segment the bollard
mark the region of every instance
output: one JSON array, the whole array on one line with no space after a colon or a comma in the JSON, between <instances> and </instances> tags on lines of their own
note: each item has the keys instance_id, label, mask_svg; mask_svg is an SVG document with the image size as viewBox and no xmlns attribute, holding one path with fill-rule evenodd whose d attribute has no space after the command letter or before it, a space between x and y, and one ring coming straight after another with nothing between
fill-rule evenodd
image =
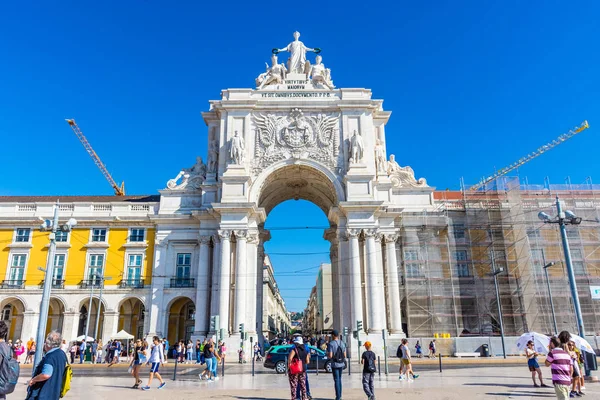
<instances>
[{"instance_id":1,"label":"bollard","mask_svg":"<svg viewBox=\"0 0 600 400\"><path fill-rule=\"evenodd\" d=\"M350 377L351 373L351 360L349 356L347 359L348 374Z\"/></svg>"},{"instance_id":2,"label":"bollard","mask_svg":"<svg viewBox=\"0 0 600 400\"><path fill-rule=\"evenodd\" d=\"M285 366L286 370L285 374L287 375L288 371L288 355L286 355L285 358Z\"/></svg>"},{"instance_id":3,"label":"bollard","mask_svg":"<svg viewBox=\"0 0 600 400\"><path fill-rule=\"evenodd\" d=\"M319 371L319 356L318 352L315 353L316 357L316 374L318 377Z\"/></svg>"},{"instance_id":4,"label":"bollard","mask_svg":"<svg viewBox=\"0 0 600 400\"><path fill-rule=\"evenodd\" d=\"M176 381L176 377L178 362L178 358L176 358L175 361L174 371L173 374L173 379L171 380Z\"/></svg>"},{"instance_id":5,"label":"bollard","mask_svg":"<svg viewBox=\"0 0 600 400\"><path fill-rule=\"evenodd\" d=\"M440 352L438 359L439 357L439 370L441 374L442 371L442 355Z\"/></svg>"},{"instance_id":6,"label":"bollard","mask_svg":"<svg viewBox=\"0 0 600 400\"><path fill-rule=\"evenodd\" d=\"M255 358L253 355L252 360L252 375L254 378L255 374Z\"/></svg>"},{"instance_id":7,"label":"bollard","mask_svg":"<svg viewBox=\"0 0 600 400\"><path fill-rule=\"evenodd\" d=\"M380 356L377 357L378 361L378 375L381 376L381 363Z\"/></svg>"},{"instance_id":8,"label":"bollard","mask_svg":"<svg viewBox=\"0 0 600 400\"><path fill-rule=\"evenodd\" d=\"M225 371L225 359L223 356L221 360L222 364L222 377L226 376L225 375L224 373ZM218 367L217 370L218 372Z\"/></svg>"}]
</instances>

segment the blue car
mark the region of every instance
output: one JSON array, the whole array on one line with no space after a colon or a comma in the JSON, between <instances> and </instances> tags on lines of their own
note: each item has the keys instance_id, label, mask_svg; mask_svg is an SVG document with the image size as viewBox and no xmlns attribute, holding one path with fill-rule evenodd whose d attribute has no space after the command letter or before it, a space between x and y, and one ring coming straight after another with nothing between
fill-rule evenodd
<instances>
[{"instance_id":1,"label":"blue car","mask_svg":"<svg viewBox=\"0 0 600 400\"><path fill-rule=\"evenodd\" d=\"M265 360L263 365L267 368L274 369L277 373L282 374L287 373L287 357L292 349L293 345L279 345L270 347L266 354ZM331 361L323 350L317 348L309 345L309 349L311 354L310 362L307 370L312 371L316 370L318 359L318 366L319 370L323 370L326 372L331 373Z\"/></svg>"}]
</instances>

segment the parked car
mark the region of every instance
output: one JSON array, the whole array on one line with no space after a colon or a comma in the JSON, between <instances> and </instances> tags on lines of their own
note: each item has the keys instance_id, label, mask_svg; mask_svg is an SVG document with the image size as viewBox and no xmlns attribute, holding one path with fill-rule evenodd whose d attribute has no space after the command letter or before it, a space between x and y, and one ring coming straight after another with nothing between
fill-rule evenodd
<instances>
[{"instance_id":1,"label":"parked car","mask_svg":"<svg viewBox=\"0 0 600 400\"><path fill-rule=\"evenodd\" d=\"M274 338L269 341L264 343L264 349L265 353L273 346L278 346L283 344L284 339L282 338Z\"/></svg>"},{"instance_id":2,"label":"parked car","mask_svg":"<svg viewBox=\"0 0 600 400\"><path fill-rule=\"evenodd\" d=\"M277 373L282 374L286 373L287 369L286 361L289 354L293 346L294 345L274 345L267 351L264 363L264 367L274 369ZM309 346L311 357L310 362L308 366L308 370L316 370L318 359L318 364L319 370L323 370L326 372L331 373L331 360L327 358L325 351L318 349L313 346Z\"/></svg>"}]
</instances>

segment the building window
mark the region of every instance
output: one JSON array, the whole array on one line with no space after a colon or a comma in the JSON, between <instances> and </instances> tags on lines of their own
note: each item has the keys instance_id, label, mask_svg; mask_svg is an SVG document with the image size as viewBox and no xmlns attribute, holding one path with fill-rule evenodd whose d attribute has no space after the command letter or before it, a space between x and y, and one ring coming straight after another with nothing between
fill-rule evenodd
<instances>
[{"instance_id":1,"label":"building window","mask_svg":"<svg viewBox=\"0 0 600 400\"><path fill-rule=\"evenodd\" d=\"M567 227L566 230L568 239L579 239L580 235L579 236L579 231L578 227Z\"/></svg>"},{"instance_id":2,"label":"building window","mask_svg":"<svg viewBox=\"0 0 600 400\"><path fill-rule=\"evenodd\" d=\"M145 229L143 228L134 228L130 230L129 242L142 242L144 241L144 237Z\"/></svg>"},{"instance_id":3,"label":"building window","mask_svg":"<svg viewBox=\"0 0 600 400\"><path fill-rule=\"evenodd\" d=\"M107 230L104 228L94 228L92 231L92 242L105 242L106 240L106 236Z\"/></svg>"},{"instance_id":4,"label":"building window","mask_svg":"<svg viewBox=\"0 0 600 400\"><path fill-rule=\"evenodd\" d=\"M88 275L90 280L92 280L94 275L98 277L102 276L103 267L104 263L104 254L91 254L89 257L89 262Z\"/></svg>"},{"instance_id":5,"label":"building window","mask_svg":"<svg viewBox=\"0 0 600 400\"><path fill-rule=\"evenodd\" d=\"M540 228L527 228L527 235L530 240L534 239L538 239L542 237L541 236Z\"/></svg>"},{"instance_id":6,"label":"building window","mask_svg":"<svg viewBox=\"0 0 600 400\"><path fill-rule=\"evenodd\" d=\"M29 242L30 236L30 232L31 232L30 228L20 228L16 229L16 234L15 241L18 242Z\"/></svg>"},{"instance_id":7,"label":"building window","mask_svg":"<svg viewBox=\"0 0 600 400\"><path fill-rule=\"evenodd\" d=\"M573 261L572 263L575 276L576 275L586 275L585 267L585 263L582 261Z\"/></svg>"},{"instance_id":8,"label":"building window","mask_svg":"<svg viewBox=\"0 0 600 400\"><path fill-rule=\"evenodd\" d=\"M57 254L55 255L54 264L54 280L56 281L60 281L64 279L64 274L65 258L66 258L65 254Z\"/></svg>"},{"instance_id":9,"label":"building window","mask_svg":"<svg viewBox=\"0 0 600 400\"><path fill-rule=\"evenodd\" d=\"M455 265L456 276L461 277L467 277L471 276L469 266L467 261L468 259L467 250L459 250L454 252L454 258L456 262Z\"/></svg>"},{"instance_id":10,"label":"building window","mask_svg":"<svg viewBox=\"0 0 600 400\"><path fill-rule=\"evenodd\" d=\"M419 258L419 254L418 250L404 250L404 259L406 267L406 276L411 278L418 277L422 276L420 267Z\"/></svg>"},{"instance_id":11,"label":"building window","mask_svg":"<svg viewBox=\"0 0 600 400\"><path fill-rule=\"evenodd\" d=\"M55 237L55 241L58 242L68 242L68 232L60 230L56 232Z\"/></svg>"},{"instance_id":12,"label":"building window","mask_svg":"<svg viewBox=\"0 0 600 400\"><path fill-rule=\"evenodd\" d=\"M457 261L465 261L468 259L467 256L467 251L465 250L459 250L454 252L454 259Z\"/></svg>"},{"instance_id":13,"label":"building window","mask_svg":"<svg viewBox=\"0 0 600 400\"><path fill-rule=\"evenodd\" d=\"M177 278L189 278L191 273L191 253L178 253L177 256L176 274Z\"/></svg>"},{"instance_id":14,"label":"building window","mask_svg":"<svg viewBox=\"0 0 600 400\"><path fill-rule=\"evenodd\" d=\"M582 250L579 248L572 248L574 249L570 249L571 254L571 258L574 260L581 260L583 259Z\"/></svg>"},{"instance_id":15,"label":"building window","mask_svg":"<svg viewBox=\"0 0 600 400\"><path fill-rule=\"evenodd\" d=\"M453 225L453 234L455 239L464 239L465 237L465 228L463 224L455 224L457 225Z\"/></svg>"},{"instance_id":16,"label":"building window","mask_svg":"<svg viewBox=\"0 0 600 400\"><path fill-rule=\"evenodd\" d=\"M490 229L488 233L491 241L502 241L503 239L503 234L502 229Z\"/></svg>"},{"instance_id":17,"label":"building window","mask_svg":"<svg viewBox=\"0 0 600 400\"><path fill-rule=\"evenodd\" d=\"M12 305L9 304L5 306L2 311L2 320L5 321L10 321L11 317L12 309ZM10 325L9 323L8 325Z\"/></svg>"},{"instance_id":18,"label":"building window","mask_svg":"<svg viewBox=\"0 0 600 400\"><path fill-rule=\"evenodd\" d=\"M531 256L534 269L535 273L541 273L543 268L543 250L541 249L532 249L531 252Z\"/></svg>"},{"instance_id":19,"label":"building window","mask_svg":"<svg viewBox=\"0 0 600 400\"><path fill-rule=\"evenodd\" d=\"M141 277L142 258L142 254L128 254L127 272L127 276L129 281L138 281Z\"/></svg>"},{"instance_id":20,"label":"building window","mask_svg":"<svg viewBox=\"0 0 600 400\"><path fill-rule=\"evenodd\" d=\"M10 272L9 273L9 280L14 281L22 281L24 277L24 272L26 264L27 254L13 254L12 256Z\"/></svg>"}]
</instances>

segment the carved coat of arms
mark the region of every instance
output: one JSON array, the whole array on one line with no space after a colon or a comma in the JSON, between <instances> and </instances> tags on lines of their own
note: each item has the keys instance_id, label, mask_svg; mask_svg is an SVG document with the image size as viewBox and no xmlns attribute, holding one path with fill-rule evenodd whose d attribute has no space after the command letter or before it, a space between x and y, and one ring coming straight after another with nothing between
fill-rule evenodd
<instances>
[{"instance_id":1,"label":"carved coat of arms","mask_svg":"<svg viewBox=\"0 0 600 400\"><path fill-rule=\"evenodd\" d=\"M333 169L339 164L339 116L320 114L309 116L305 116L302 110L295 108L286 116L257 113L253 114L253 120L256 131L255 156L253 163L253 172L258 173L270 165L278 161L290 158L309 158L320 162Z\"/></svg>"}]
</instances>

